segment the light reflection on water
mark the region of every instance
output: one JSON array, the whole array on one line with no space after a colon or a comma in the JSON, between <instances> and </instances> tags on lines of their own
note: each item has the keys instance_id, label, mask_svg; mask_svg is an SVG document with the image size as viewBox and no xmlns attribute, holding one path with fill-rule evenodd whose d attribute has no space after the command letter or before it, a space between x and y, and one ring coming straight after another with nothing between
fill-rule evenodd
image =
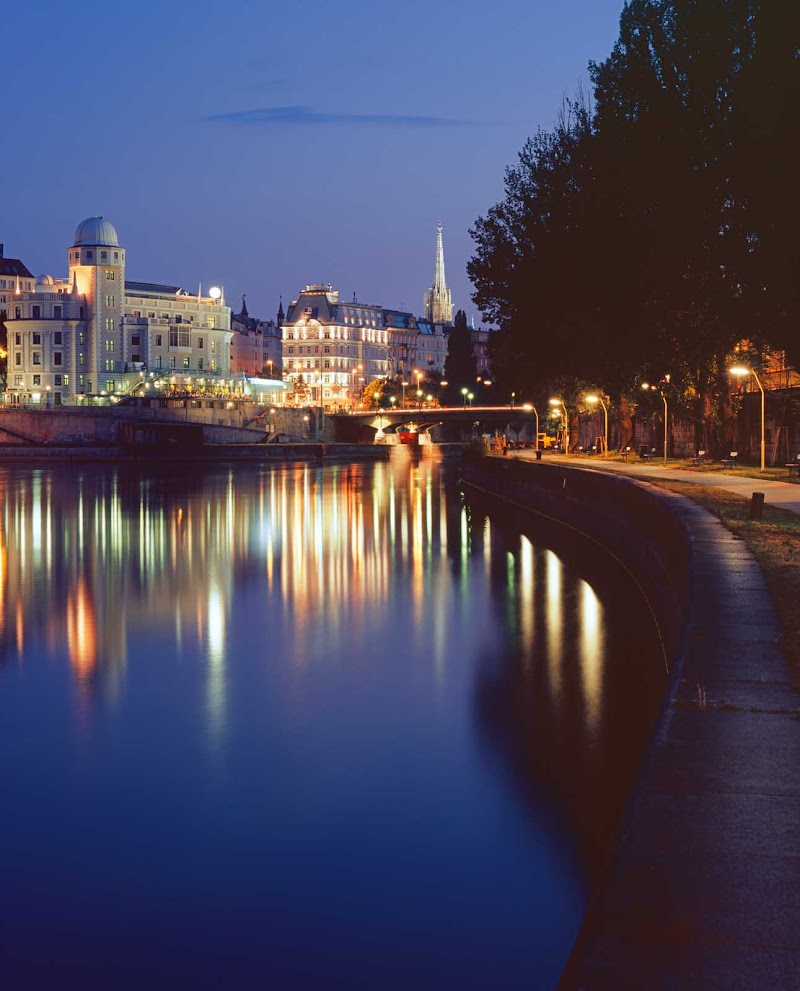
<instances>
[{"instance_id":1,"label":"light reflection on water","mask_svg":"<svg viewBox=\"0 0 800 991\"><path fill-rule=\"evenodd\" d=\"M463 501L444 471L425 461L395 465L217 469L205 471L90 468L0 472L0 748L18 759L0 763L0 787L9 802L1 864L6 894L0 913L0 952L21 982L43 979L45 943L60 975L79 975L85 987L133 987L156 974L172 974L177 987L274 981L281 987L552 987L572 942L586 893L625 793L619 753L641 744L659 687L646 670L647 650L628 657L610 631L609 611L618 607L557 553ZM632 684L639 711L633 740L612 727L629 704ZM43 836L29 825L44 819L59 826ZM35 745L19 749L35 727ZM142 943L130 933L160 934Z\"/></svg>"}]
</instances>

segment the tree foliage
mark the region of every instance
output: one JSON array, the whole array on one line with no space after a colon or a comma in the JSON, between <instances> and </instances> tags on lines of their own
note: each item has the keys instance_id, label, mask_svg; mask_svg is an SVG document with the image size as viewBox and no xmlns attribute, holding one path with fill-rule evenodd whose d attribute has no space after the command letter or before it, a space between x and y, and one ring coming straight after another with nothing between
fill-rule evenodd
<instances>
[{"instance_id":1,"label":"tree foliage","mask_svg":"<svg viewBox=\"0 0 800 991\"><path fill-rule=\"evenodd\" d=\"M477 221L471 232L476 248L468 269L483 316L498 325L494 375L508 388L543 385L561 375L601 382L613 396L632 391L642 375L657 377L668 372L694 395L696 418L708 428L725 423L726 356L744 338L757 348L780 347L800 361L798 203L791 174L800 138L800 5L766 0L629 0L622 13L618 40L605 62L590 65L594 106L583 93L565 102L552 131L540 131L523 147L516 165L506 171L503 200Z\"/></svg>"}]
</instances>

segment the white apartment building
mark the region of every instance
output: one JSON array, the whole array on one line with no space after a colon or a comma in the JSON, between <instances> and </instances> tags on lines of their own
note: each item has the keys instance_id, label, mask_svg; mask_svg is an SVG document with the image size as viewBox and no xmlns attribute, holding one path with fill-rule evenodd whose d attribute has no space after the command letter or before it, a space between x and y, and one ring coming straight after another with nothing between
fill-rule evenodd
<instances>
[{"instance_id":1,"label":"white apartment building","mask_svg":"<svg viewBox=\"0 0 800 991\"><path fill-rule=\"evenodd\" d=\"M288 398L304 404L320 406L358 401L367 382L387 375L387 332L383 325L382 307L356 303L343 303L332 286L312 284L307 286L289 305L282 328L284 373L290 385Z\"/></svg>"},{"instance_id":2,"label":"white apartment building","mask_svg":"<svg viewBox=\"0 0 800 991\"><path fill-rule=\"evenodd\" d=\"M90 217L79 225L68 253L68 278L58 280L48 275L39 276L29 291L16 291L7 304L8 356L7 402L55 405L85 401L87 397L126 393L149 371L166 376L224 376L230 374L230 311L219 292L191 294L181 287L125 281L126 253L112 224L103 217Z\"/></svg>"}]
</instances>

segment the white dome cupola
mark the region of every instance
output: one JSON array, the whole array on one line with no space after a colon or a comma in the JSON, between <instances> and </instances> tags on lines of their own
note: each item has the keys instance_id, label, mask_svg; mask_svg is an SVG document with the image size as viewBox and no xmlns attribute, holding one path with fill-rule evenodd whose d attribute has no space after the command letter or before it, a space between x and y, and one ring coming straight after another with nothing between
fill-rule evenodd
<instances>
[{"instance_id":1,"label":"white dome cupola","mask_svg":"<svg viewBox=\"0 0 800 991\"><path fill-rule=\"evenodd\" d=\"M118 247L119 243L116 228L102 216L94 216L86 219L79 224L76 230L73 247L85 246L105 246Z\"/></svg>"}]
</instances>

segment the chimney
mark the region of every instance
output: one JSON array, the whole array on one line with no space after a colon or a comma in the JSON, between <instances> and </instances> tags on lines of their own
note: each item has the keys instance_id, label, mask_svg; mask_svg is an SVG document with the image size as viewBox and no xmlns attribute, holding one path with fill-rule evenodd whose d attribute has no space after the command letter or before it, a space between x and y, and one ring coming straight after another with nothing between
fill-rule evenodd
<instances>
[{"instance_id":1,"label":"chimney","mask_svg":"<svg viewBox=\"0 0 800 991\"><path fill-rule=\"evenodd\" d=\"M4 256L4 244L0 242L0 258L1 260Z\"/></svg>"}]
</instances>

